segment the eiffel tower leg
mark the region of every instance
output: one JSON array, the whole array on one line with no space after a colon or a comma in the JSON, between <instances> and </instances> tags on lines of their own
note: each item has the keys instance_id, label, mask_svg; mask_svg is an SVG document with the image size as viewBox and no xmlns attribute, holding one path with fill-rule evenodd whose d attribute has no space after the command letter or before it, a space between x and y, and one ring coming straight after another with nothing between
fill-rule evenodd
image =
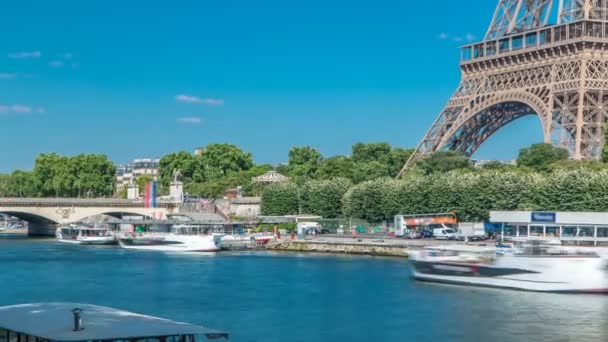
<instances>
[{"instance_id":1,"label":"eiffel tower leg","mask_svg":"<svg viewBox=\"0 0 608 342\"><path fill-rule=\"evenodd\" d=\"M580 75L580 83L578 93L578 104L576 120L576 128L575 145L575 149L573 159L578 160L583 159L582 148L584 119L585 112L584 114L585 107L584 109L584 100L586 92L585 84L587 61L582 59Z\"/></svg>"},{"instance_id":2,"label":"eiffel tower leg","mask_svg":"<svg viewBox=\"0 0 608 342\"><path fill-rule=\"evenodd\" d=\"M440 144L446 129L458 116L462 110L462 106L451 106L449 105L443 109L431 127L427 132L424 137L401 170L397 177L397 178L401 178L408 169L412 167L415 163L429 154L436 151L441 147Z\"/></svg>"}]
</instances>

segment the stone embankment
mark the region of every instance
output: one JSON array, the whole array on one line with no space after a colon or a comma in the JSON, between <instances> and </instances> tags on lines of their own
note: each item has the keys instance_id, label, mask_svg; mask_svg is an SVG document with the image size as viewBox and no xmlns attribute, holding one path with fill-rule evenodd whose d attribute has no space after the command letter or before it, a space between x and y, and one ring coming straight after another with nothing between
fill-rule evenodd
<instances>
[{"instance_id":1,"label":"stone embankment","mask_svg":"<svg viewBox=\"0 0 608 342\"><path fill-rule=\"evenodd\" d=\"M399 243L392 243L391 241L377 240L354 240L342 239L320 240L295 240L287 239L270 242L266 247L268 250L294 252L306 252L367 255L386 256L407 257L409 253L414 249L418 249L421 247L415 248Z\"/></svg>"}]
</instances>

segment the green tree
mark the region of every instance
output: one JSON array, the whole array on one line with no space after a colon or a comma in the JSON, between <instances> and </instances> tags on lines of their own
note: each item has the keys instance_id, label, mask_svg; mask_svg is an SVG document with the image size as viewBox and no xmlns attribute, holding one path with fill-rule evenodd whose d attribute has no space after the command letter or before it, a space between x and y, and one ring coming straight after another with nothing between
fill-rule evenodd
<instances>
[{"instance_id":1,"label":"green tree","mask_svg":"<svg viewBox=\"0 0 608 342\"><path fill-rule=\"evenodd\" d=\"M484 170L513 170L515 167L515 165L507 164L500 161L493 160L495 161L490 161L484 164L481 168Z\"/></svg>"},{"instance_id":2,"label":"green tree","mask_svg":"<svg viewBox=\"0 0 608 342\"><path fill-rule=\"evenodd\" d=\"M357 143L352 146L352 158L356 163L363 162L370 162L374 161L386 164L389 158L389 155L391 151L391 146L387 143L371 143L367 144L363 143Z\"/></svg>"},{"instance_id":3,"label":"green tree","mask_svg":"<svg viewBox=\"0 0 608 342\"><path fill-rule=\"evenodd\" d=\"M538 144L535 144L527 148L524 148L520 150L517 160L517 165L527 167L540 172L546 172L550 170L550 165L558 161L565 160L568 158L569 154L566 149L555 147L553 145L545 143Z\"/></svg>"},{"instance_id":4,"label":"green tree","mask_svg":"<svg viewBox=\"0 0 608 342\"><path fill-rule=\"evenodd\" d=\"M302 147L294 147L290 149L289 154L289 165L306 165L310 164L317 165L323 160L322 154L315 149L309 146Z\"/></svg>"},{"instance_id":5,"label":"green tree","mask_svg":"<svg viewBox=\"0 0 608 342\"><path fill-rule=\"evenodd\" d=\"M343 156L336 156L324 160L322 162L317 170L315 177L320 180L323 180L335 178L342 178L353 179L353 172L354 164L351 158Z\"/></svg>"},{"instance_id":6,"label":"green tree","mask_svg":"<svg viewBox=\"0 0 608 342\"><path fill-rule=\"evenodd\" d=\"M136 178L136 185L137 185L140 196L142 196L145 194L146 184L153 181L154 179L152 176L144 175Z\"/></svg>"},{"instance_id":7,"label":"green tree","mask_svg":"<svg viewBox=\"0 0 608 342\"><path fill-rule=\"evenodd\" d=\"M10 189L11 175L9 174L0 174L0 197L7 197L12 196L10 193Z\"/></svg>"},{"instance_id":8,"label":"green tree","mask_svg":"<svg viewBox=\"0 0 608 342\"><path fill-rule=\"evenodd\" d=\"M287 182L285 183L280 183L272 184L265 188L262 193L262 204L261 209L262 215L271 216L277 216L298 214L300 211L300 192L298 186L292 182Z\"/></svg>"},{"instance_id":9,"label":"green tree","mask_svg":"<svg viewBox=\"0 0 608 342\"><path fill-rule=\"evenodd\" d=\"M393 148L388 155L387 163L388 171L389 176L393 178L397 176L403 167L414 151L413 149Z\"/></svg>"},{"instance_id":10,"label":"green tree","mask_svg":"<svg viewBox=\"0 0 608 342\"><path fill-rule=\"evenodd\" d=\"M206 146L201 157L201 163L205 174L206 180L222 177L234 172L249 170L253 165L253 161L251 153L245 153L237 146L229 144L211 144Z\"/></svg>"},{"instance_id":11,"label":"green tree","mask_svg":"<svg viewBox=\"0 0 608 342\"><path fill-rule=\"evenodd\" d=\"M303 211L308 214L318 215L327 218L335 218L340 217L342 213L341 200L352 184L349 179L341 178L335 178L328 180L313 180L306 182L302 188L300 200L301 199Z\"/></svg>"},{"instance_id":12,"label":"green tree","mask_svg":"<svg viewBox=\"0 0 608 342\"><path fill-rule=\"evenodd\" d=\"M352 179L354 183L360 183L365 181L372 180L384 177L388 177L390 174L387 165L382 163L378 161L369 161L367 162L355 162L353 168L352 175Z\"/></svg>"},{"instance_id":13,"label":"green tree","mask_svg":"<svg viewBox=\"0 0 608 342\"><path fill-rule=\"evenodd\" d=\"M39 185L39 194L44 197L49 196L60 196L64 191L68 180L67 167L68 162L66 157L62 157L55 153L48 154L42 154L38 155L35 161L34 171L34 176Z\"/></svg>"},{"instance_id":14,"label":"green tree","mask_svg":"<svg viewBox=\"0 0 608 342\"><path fill-rule=\"evenodd\" d=\"M422 170L423 173L428 175L436 173L443 173L459 169L472 169L472 164L466 155L460 152L454 151L440 151L431 154L416 164L416 167Z\"/></svg>"},{"instance_id":15,"label":"green tree","mask_svg":"<svg viewBox=\"0 0 608 342\"><path fill-rule=\"evenodd\" d=\"M66 195L74 197L88 196L93 197L106 196L110 196L114 193L115 187L115 181L116 167L105 155L93 154L81 154L68 158L66 181L64 185L66 189Z\"/></svg>"},{"instance_id":16,"label":"green tree","mask_svg":"<svg viewBox=\"0 0 608 342\"><path fill-rule=\"evenodd\" d=\"M39 196L39 184L37 184L35 176L33 172L24 171L20 170L16 170L11 173L8 185L8 196L21 197L34 197Z\"/></svg>"},{"instance_id":17,"label":"green tree","mask_svg":"<svg viewBox=\"0 0 608 342\"><path fill-rule=\"evenodd\" d=\"M571 171L581 169L591 170L595 171L606 170L608 169L608 164L603 162L592 160L574 161L576 160L561 160L551 164L548 169L552 172L559 171Z\"/></svg>"},{"instance_id":18,"label":"green tree","mask_svg":"<svg viewBox=\"0 0 608 342\"><path fill-rule=\"evenodd\" d=\"M173 179L173 174L174 170L179 170L181 174L181 181L186 184L192 182L200 182L204 181L203 176L202 164L200 159L185 151L180 151L182 152L171 153L162 157L159 162L159 170L160 182L164 189L168 189L170 183Z\"/></svg>"},{"instance_id":19,"label":"green tree","mask_svg":"<svg viewBox=\"0 0 608 342\"><path fill-rule=\"evenodd\" d=\"M294 147L289 150L289 159L287 167L284 169L289 176L296 178L296 182L302 179L306 179L313 178L323 160L322 154L315 149L309 146L302 147Z\"/></svg>"}]
</instances>

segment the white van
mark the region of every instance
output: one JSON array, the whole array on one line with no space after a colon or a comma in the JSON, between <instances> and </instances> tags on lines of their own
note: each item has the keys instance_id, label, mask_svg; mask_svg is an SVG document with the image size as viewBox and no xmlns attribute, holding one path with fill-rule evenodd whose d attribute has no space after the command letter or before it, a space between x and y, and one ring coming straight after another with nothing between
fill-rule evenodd
<instances>
[{"instance_id":1,"label":"white van","mask_svg":"<svg viewBox=\"0 0 608 342\"><path fill-rule=\"evenodd\" d=\"M455 239L456 235L456 231L454 229L444 226L440 228L433 229L433 235L436 239L451 240Z\"/></svg>"}]
</instances>

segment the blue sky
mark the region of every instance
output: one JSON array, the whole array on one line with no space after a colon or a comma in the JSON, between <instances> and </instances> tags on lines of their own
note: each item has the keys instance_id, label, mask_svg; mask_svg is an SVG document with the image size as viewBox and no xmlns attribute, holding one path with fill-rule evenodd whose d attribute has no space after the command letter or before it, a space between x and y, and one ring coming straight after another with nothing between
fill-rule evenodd
<instances>
[{"instance_id":1,"label":"blue sky","mask_svg":"<svg viewBox=\"0 0 608 342\"><path fill-rule=\"evenodd\" d=\"M458 45L483 36L495 7L494 1L468 0L461 2L350 0L246 0L102 1L60 0L50 1L6 0L0 4L0 140L0 172L32 167L34 157L40 152L75 153L105 153L118 164L134 158L160 156L171 151L188 150L210 143L231 142L253 153L257 163L286 162L288 149L295 145L311 145L327 156L349 153L352 143L387 141L396 146L415 147L459 83ZM520 147L543 140L537 117L527 117L503 129L481 148L476 158L512 159Z\"/></svg>"}]
</instances>

